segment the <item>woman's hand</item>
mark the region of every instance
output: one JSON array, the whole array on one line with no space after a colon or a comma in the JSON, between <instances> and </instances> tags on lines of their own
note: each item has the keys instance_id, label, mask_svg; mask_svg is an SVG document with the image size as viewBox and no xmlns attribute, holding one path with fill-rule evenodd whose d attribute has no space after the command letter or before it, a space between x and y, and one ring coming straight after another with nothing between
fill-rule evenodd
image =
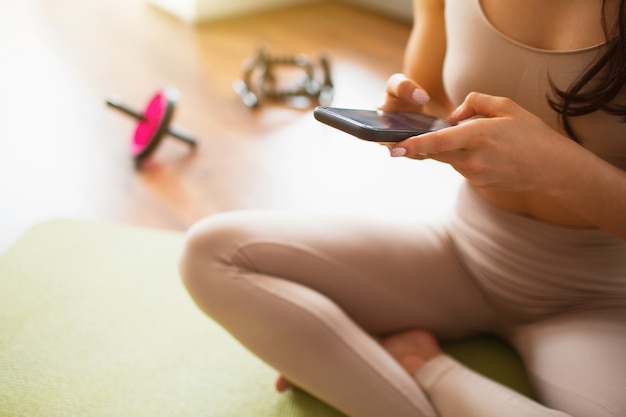
<instances>
[{"instance_id":1,"label":"woman's hand","mask_svg":"<svg viewBox=\"0 0 626 417\"><path fill-rule=\"evenodd\" d=\"M404 74L396 73L391 76L387 81L385 97L383 102L379 108L380 110L390 112L423 113L423 106L428 102L430 98L427 92L423 89L415 82L407 78Z\"/></svg>"},{"instance_id":2,"label":"woman's hand","mask_svg":"<svg viewBox=\"0 0 626 417\"><path fill-rule=\"evenodd\" d=\"M563 158L568 152L577 151L580 146L552 129L540 119L509 99L477 93L470 93L463 104L456 109L449 118L450 122L457 125L448 128L408 139L390 148L391 156L404 156L416 159L433 159L450 164L474 186L485 188L495 188L513 191L545 191L552 185L559 184L558 177L565 176Z\"/></svg>"}]
</instances>

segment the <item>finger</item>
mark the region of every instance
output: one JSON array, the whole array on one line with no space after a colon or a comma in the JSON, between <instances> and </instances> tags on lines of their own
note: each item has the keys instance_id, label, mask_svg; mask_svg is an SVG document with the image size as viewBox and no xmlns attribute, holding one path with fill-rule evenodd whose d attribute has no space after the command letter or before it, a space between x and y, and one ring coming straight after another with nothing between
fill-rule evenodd
<instances>
[{"instance_id":1,"label":"finger","mask_svg":"<svg viewBox=\"0 0 626 417\"><path fill-rule=\"evenodd\" d=\"M460 151L446 152L434 155L411 158L412 159L420 160L429 159L450 165L450 166L474 185L479 185L478 181L482 173L480 159L478 158L472 158L472 154L469 152L461 149Z\"/></svg>"},{"instance_id":2,"label":"finger","mask_svg":"<svg viewBox=\"0 0 626 417\"><path fill-rule=\"evenodd\" d=\"M425 105L430 99L428 93L416 83L405 76L404 74L396 73L391 76L387 82L386 91L389 96L399 99L401 101L407 102L419 105Z\"/></svg>"},{"instance_id":3,"label":"finger","mask_svg":"<svg viewBox=\"0 0 626 417\"><path fill-rule=\"evenodd\" d=\"M449 121L455 124L461 121L469 119L473 117L480 116L489 118L496 117L501 117L512 113L516 105L510 98L500 97L474 92L468 94L464 101L449 117Z\"/></svg>"},{"instance_id":4,"label":"finger","mask_svg":"<svg viewBox=\"0 0 626 417\"><path fill-rule=\"evenodd\" d=\"M450 165L465 176L468 170L467 168L470 163L470 154L464 150L459 151L447 152L435 155L431 155L428 159L436 160L436 161L448 164Z\"/></svg>"},{"instance_id":5,"label":"finger","mask_svg":"<svg viewBox=\"0 0 626 417\"><path fill-rule=\"evenodd\" d=\"M462 126L454 126L434 132L427 133L419 136L409 138L397 144L390 149L391 156L398 157L403 156L418 159L431 158L436 155L449 152L470 149L472 148L473 136L468 135L464 129L458 129Z\"/></svg>"},{"instance_id":6,"label":"finger","mask_svg":"<svg viewBox=\"0 0 626 417\"><path fill-rule=\"evenodd\" d=\"M396 97L385 94L381 99L380 103L377 107L377 109L386 112L394 112L417 113L422 113L422 106L417 105L412 102L407 102Z\"/></svg>"}]
</instances>

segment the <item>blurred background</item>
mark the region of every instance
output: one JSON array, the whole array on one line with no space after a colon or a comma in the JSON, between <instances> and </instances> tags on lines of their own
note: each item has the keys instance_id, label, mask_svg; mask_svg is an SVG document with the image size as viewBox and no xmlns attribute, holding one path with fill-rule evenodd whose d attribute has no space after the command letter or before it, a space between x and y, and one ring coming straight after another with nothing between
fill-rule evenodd
<instances>
[{"instance_id":1,"label":"blurred background","mask_svg":"<svg viewBox=\"0 0 626 417\"><path fill-rule=\"evenodd\" d=\"M404 47L411 29L411 0L378 1L218 0L24 0L0 3L0 254L33 224L50 219L67 218L111 222L182 231L202 217L225 210L256 209L321 211L417 219L437 217L448 208L460 177L448 167L434 162L391 159L385 147L361 141L314 121L312 105L297 108L278 102L263 102L258 109L247 108L233 91L232 83L243 76L243 64L263 43L271 54L287 55L301 53L314 58L327 53L335 88L332 105L342 107L375 108L381 100L387 76L401 70ZM163 85L174 85L181 94L173 122L196 136L199 145L193 153L184 144L166 138L148 163L137 169L130 155L129 144L136 121L106 106L105 100L114 94L140 110L155 91Z\"/></svg>"}]
</instances>

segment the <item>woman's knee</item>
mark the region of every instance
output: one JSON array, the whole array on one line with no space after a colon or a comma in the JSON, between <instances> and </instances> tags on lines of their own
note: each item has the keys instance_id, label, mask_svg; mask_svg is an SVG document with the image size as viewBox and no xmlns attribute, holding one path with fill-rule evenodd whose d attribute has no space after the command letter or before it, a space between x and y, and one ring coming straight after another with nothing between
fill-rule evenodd
<instances>
[{"instance_id":1,"label":"woman's knee","mask_svg":"<svg viewBox=\"0 0 626 417\"><path fill-rule=\"evenodd\" d=\"M626 374L626 360L623 355L626 348L626 309L616 309L600 309L567 313L521 327L515 333L513 342L525 359L539 395L548 405L576 416L626 416L626 399L623 381Z\"/></svg>"},{"instance_id":2,"label":"woman's knee","mask_svg":"<svg viewBox=\"0 0 626 417\"><path fill-rule=\"evenodd\" d=\"M232 257L240 243L248 235L238 219L240 215L236 213L221 213L206 218L196 223L188 230L179 263L180 276L188 291L192 294L204 287L211 281L220 278L219 269L231 263Z\"/></svg>"}]
</instances>

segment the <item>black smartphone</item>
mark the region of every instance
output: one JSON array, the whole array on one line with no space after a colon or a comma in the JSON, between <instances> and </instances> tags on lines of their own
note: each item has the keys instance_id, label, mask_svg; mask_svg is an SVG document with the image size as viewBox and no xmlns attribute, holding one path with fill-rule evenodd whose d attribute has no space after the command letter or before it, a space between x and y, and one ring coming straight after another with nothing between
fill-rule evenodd
<instances>
[{"instance_id":1,"label":"black smartphone","mask_svg":"<svg viewBox=\"0 0 626 417\"><path fill-rule=\"evenodd\" d=\"M314 116L318 121L343 131L364 140L382 143L390 143L399 142L410 137L441 129L450 126L447 121L428 115L409 113L384 112L375 110L350 109L318 106L314 110Z\"/></svg>"}]
</instances>

